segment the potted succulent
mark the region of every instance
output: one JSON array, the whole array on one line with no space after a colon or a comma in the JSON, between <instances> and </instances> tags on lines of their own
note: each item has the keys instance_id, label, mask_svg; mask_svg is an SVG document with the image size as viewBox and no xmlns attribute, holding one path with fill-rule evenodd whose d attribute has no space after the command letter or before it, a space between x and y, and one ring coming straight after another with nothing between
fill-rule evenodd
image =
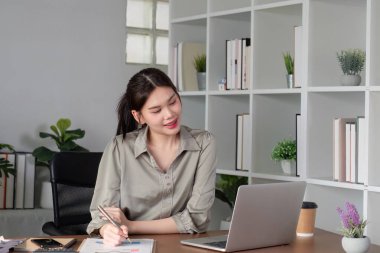
<instances>
[{"instance_id":1,"label":"potted succulent","mask_svg":"<svg viewBox=\"0 0 380 253\"><path fill-rule=\"evenodd\" d=\"M8 178L10 174L13 175L17 174L13 164L8 160L6 156L0 156L0 177L1 179L3 175ZM12 145L0 143L0 151L2 150L6 150L6 153L11 153L15 152L15 151Z\"/></svg>"},{"instance_id":2,"label":"potted succulent","mask_svg":"<svg viewBox=\"0 0 380 253\"><path fill-rule=\"evenodd\" d=\"M345 204L345 210L343 210L338 206L337 210L341 219L342 227L341 231L343 235L342 242L342 246L344 250L348 253L352 252L359 253L364 253L368 251L370 244L369 238L364 235L364 231L367 224L366 220L361 219L359 214L354 204L347 202Z\"/></svg>"},{"instance_id":3,"label":"potted succulent","mask_svg":"<svg viewBox=\"0 0 380 253\"><path fill-rule=\"evenodd\" d=\"M231 212L233 210L236 197L239 186L248 184L248 178L246 177L229 175L225 175L221 174L223 175L219 175L219 178L216 184L215 195L215 197L224 202L231 208ZM221 229L228 229L230 224L231 217L227 217L226 219L221 221Z\"/></svg>"},{"instance_id":4,"label":"potted succulent","mask_svg":"<svg viewBox=\"0 0 380 253\"><path fill-rule=\"evenodd\" d=\"M287 74L286 76L287 84L288 88L294 88L294 62L293 58L290 53L291 52L285 52L284 54L283 52L283 57L286 70Z\"/></svg>"},{"instance_id":5,"label":"potted succulent","mask_svg":"<svg viewBox=\"0 0 380 253\"><path fill-rule=\"evenodd\" d=\"M341 81L342 85L349 86L355 86L360 84L361 80L360 72L362 71L365 63L365 53L363 50L359 49L346 49L348 50L343 50L339 52L337 52L337 58L340 66L342 70L343 74L341 77Z\"/></svg>"},{"instance_id":6,"label":"potted succulent","mask_svg":"<svg viewBox=\"0 0 380 253\"><path fill-rule=\"evenodd\" d=\"M296 141L294 140L288 139L284 139L276 144L272 151L271 158L275 161L279 161L281 162L281 166L284 173L289 175L294 173L295 166L295 162L297 154Z\"/></svg>"},{"instance_id":7,"label":"potted succulent","mask_svg":"<svg viewBox=\"0 0 380 253\"><path fill-rule=\"evenodd\" d=\"M195 68L197 73L197 77L198 85L199 90L205 90L206 88L206 54L201 54L194 57L193 64Z\"/></svg>"},{"instance_id":8,"label":"potted succulent","mask_svg":"<svg viewBox=\"0 0 380 253\"><path fill-rule=\"evenodd\" d=\"M83 138L85 134L85 131L80 129L70 130L69 129L71 125L71 120L66 118L60 118L55 125L51 125L50 128L53 133L40 132L39 135L42 138L50 138L54 140L59 151L54 151L47 148L48 147L41 146L33 150L33 156L36 157L36 165L44 167L49 167L51 161L55 153L63 151L88 152L88 150L82 147L74 142L75 140ZM52 191L50 181L44 181L41 186L40 205L43 208L53 208L52 197Z\"/></svg>"}]
</instances>

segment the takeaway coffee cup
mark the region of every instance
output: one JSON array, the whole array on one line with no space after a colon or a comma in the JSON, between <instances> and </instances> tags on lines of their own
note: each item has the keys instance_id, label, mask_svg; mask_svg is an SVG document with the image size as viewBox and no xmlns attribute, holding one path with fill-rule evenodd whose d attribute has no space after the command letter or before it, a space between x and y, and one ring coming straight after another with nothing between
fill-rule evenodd
<instances>
[{"instance_id":1,"label":"takeaway coffee cup","mask_svg":"<svg viewBox=\"0 0 380 253\"><path fill-rule=\"evenodd\" d=\"M297 236L299 236L308 237L313 236L314 232L317 204L313 202L308 202L304 201L302 205L297 227Z\"/></svg>"}]
</instances>

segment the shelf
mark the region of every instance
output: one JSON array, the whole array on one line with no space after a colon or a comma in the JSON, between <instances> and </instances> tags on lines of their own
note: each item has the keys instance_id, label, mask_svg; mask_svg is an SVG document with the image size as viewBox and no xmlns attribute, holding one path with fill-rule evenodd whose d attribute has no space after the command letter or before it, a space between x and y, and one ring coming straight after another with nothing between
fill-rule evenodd
<instances>
[{"instance_id":1,"label":"shelf","mask_svg":"<svg viewBox=\"0 0 380 253\"><path fill-rule=\"evenodd\" d=\"M242 8L230 10L227 10L223 11L213 12L208 15L211 17L220 17L233 15L240 14L250 13L251 11L251 7L246 7Z\"/></svg>"},{"instance_id":2,"label":"shelf","mask_svg":"<svg viewBox=\"0 0 380 253\"><path fill-rule=\"evenodd\" d=\"M349 189L354 190L358 190L362 191L367 187L363 186L365 185L352 183L346 182L340 182L334 181L327 179L322 179L308 178L306 181L311 184L323 186L327 186L331 187Z\"/></svg>"},{"instance_id":3,"label":"shelf","mask_svg":"<svg viewBox=\"0 0 380 253\"><path fill-rule=\"evenodd\" d=\"M304 3L303 2L303 0L291 0L289 1L282 1L270 3L264 4L258 4L253 6L254 10L265 10L270 9L283 7L295 5Z\"/></svg>"},{"instance_id":4,"label":"shelf","mask_svg":"<svg viewBox=\"0 0 380 253\"><path fill-rule=\"evenodd\" d=\"M171 24L183 24L196 25L201 26L206 24L207 20L206 21L207 17L206 13L201 15L192 16L181 18L179 18L171 21Z\"/></svg>"},{"instance_id":5,"label":"shelf","mask_svg":"<svg viewBox=\"0 0 380 253\"><path fill-rule=\"evenodd\" d=\"M246 171L233 170L223 169L217 169L216 172L218 174L230 175L237 176L249 177L250 176L250 172Z\"/></svg>"},{"instance_id":6,"label":"shelf","mask_svg":"<svg viewBox=\"0 0 380 253\"><path fill-rule=\"evenodd\" d=\"M317 87L309 87L307 88L309 92L350 92L365 91L369 89L365 86L319 86Z\"/></svg>"},{"instance_id":7,"label":"shelf","mask_svg":"<svg viewBox=\"0 0 380 253\"><path fill-rule=\"evenodd\" d=\"M248 90L226 90L224 91L209 91L208 93L209 95L218 96L223 96L240 95L249 95L250 93L250 91Z\"/></svg>"},{"instance_id":8,"label":"shelf","mask_svg":"<svg viewBox=\"0 0 380 253\"><path fill-rule=\"evenodd\" d=\"M179 93L181 97L190 96L204 96L206 95L206 91L179 91Z\"/></svg>"},{"instance_id":9,"label":"shelf","mask_svg":"<svg viewBox=\"0 0 380 253\"><path fill-rule=\"evenodd\" d=\"M268 174L260 173L252 173L251 176L255 178L264 179L276 180L281 181L301 181L300 177L293 176L281 175Z\"/></svg>"},{"instance_id":10,"label":"shelf","mask_svg":"<svg viewBox=\"0 0 380 253\"><path fill-rule=\"evenodd\" d=\"M290 88L287 88L283 89L255 89L252 93L256 95L265 94L298 94L302 92L303 90L303 88L296 88L288 89Z\"/></svg>"}]
</instances>

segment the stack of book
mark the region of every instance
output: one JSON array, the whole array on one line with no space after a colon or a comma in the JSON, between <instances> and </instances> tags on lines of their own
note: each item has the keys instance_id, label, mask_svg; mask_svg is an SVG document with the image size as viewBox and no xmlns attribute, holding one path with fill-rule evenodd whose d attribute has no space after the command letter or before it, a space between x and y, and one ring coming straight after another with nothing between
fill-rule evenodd
<instances>
[{"instance_id":1,"label":"stack of book","mask_svg":"<svg viewBox=\"0 0 380 253\"><path fill-rule=\"evenodd\" d=\"M226 69L227 89L232 90L241 90L248 89L251 81L250 71L251 63L251 43L250 38L244 38L240 39L226 40Z\"/></svg>"},{"instance_id":2,"label":"stack of book","mask_svg":"<svg viewBox=\"0 0 380 253\"><path fill-rule=\"evenodd\" d=\"M366 133L367 129L366 124L366 119L360 116L356 118L338 118L334 119L334 127L333 134L334 132L333 155L333 175L335 180L343 182L364 183L365 179L365 175L366 167L365 169L366 141Z\"/></svg>"},{"instance_id":3,"label":"stack of book","mask_svg":"<svg viewBox=\"0 0 380 253\"><path fill-rule=\"evenodd\" d=\"M238 170L249 171L251 162L250 159L250 149L249 145L250 141L250 116L247 112L242 114L238 114L236 117L236 169Z\"/></svg>"},{"instance_id":4,"label":"stack of book","mask_svg":"<svg viewBox=\"0 0 380 253\"><path fill-rule=\"evenodd\" d=\"M11 209L15 208L19 209L26 208L34 208L35 165L35 158L31 153L17 152L15 153L1 153L0 156L7 159L13 165L16 170L16 176L10 175L7 178L4 174L0 179L0 209Z\"/></svg>"}]
</instances>

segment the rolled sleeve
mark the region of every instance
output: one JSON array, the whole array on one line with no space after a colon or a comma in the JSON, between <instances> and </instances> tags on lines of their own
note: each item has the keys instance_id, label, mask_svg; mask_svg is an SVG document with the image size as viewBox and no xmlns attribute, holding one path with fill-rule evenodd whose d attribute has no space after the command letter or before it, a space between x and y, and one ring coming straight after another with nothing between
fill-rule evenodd
<instances>
[{"instance_id":1,"label":"rolled sleeve","mask_svg":"<svg viewBox=\"0 0 380 253\"><path fill-rule=\"evenodd\" d=\"M92 234L103 226L107 222L99 218L99 212L97 209L97 205L108 206L120 206L120 162L119 151L116 138L108 144L104 152L99 166L97 179L93 197L91 202L90 209L92 219L87 228L87 233Z\"/></svg>"},{"instance_id":2,"label":"rolled sleeve","mask_svg":"<svg viewBox=\"0 0 380 253\"><path fill-rule=\"evenodd\" d=\"M192 192L189 200L187 203L185 210L174 215L173 218L177 226L178 231L181 233L201 233L206 231L210 220L210 211L214 201L215 195L216 162L216 154L215 139L210 133L206 132L203 141L201 149Z\"/></svg>"}]
</instances>

